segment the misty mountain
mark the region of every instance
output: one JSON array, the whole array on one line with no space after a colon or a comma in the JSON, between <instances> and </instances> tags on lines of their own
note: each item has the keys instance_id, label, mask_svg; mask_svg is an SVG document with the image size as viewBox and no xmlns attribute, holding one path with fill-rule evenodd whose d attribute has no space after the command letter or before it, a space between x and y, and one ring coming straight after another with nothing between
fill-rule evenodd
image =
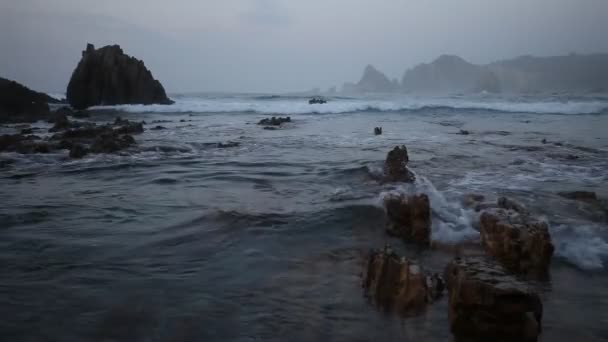
<instances>
[{"instance_id":1,"label":"misty mountain","mask_svg":"<svg viewBox=\"0 0 608 342\"><path fill-rule=\"evenodd\" d=\"M474 65L457 56L444 55L427 64L421 64L405 72L401 84L403 90L407 92L422 93L465 93L485 91L495 93L532 93L565 92L581 93L596 92L608 92L608 54L577 55L573 54L567 56L547 57L540 57L524 56L513 59L500 61L484 65Z\"/></svg>"},{"instance_id":2,"label":"misty mountain","mask_svg":"<svg viewBox=\"0 0 608 342\"><path fill-rule=\"evenodd\" d=\"M380 92L391 92L399 89L399 85L398 82L391 82L387 76L371 65L367 65L359 82L355 84L351 83L345 83L343 87L343 92L348 93Z\"/></svg>"}]
</instances>

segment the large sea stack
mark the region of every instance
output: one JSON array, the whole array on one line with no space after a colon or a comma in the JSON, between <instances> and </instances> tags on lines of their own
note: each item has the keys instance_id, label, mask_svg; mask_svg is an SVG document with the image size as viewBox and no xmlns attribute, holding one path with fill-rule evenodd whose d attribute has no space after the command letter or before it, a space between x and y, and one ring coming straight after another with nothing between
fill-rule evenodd
<instances>
[{"instance_id":1,"label":"large sea stack","mask_svg":"<svg viewBox=\"0 0 608 342\"><path fill-rule=\"evenodd\" d=\"M82 58L73 73L67 88L67 99L70 105L78 110L97 105L138 104L170 104L174 103L167 96L161 83L153 77L142 61L127 55L123 51L118 45L107 46L97 49L92 44L88 44L86 49L82 54Z\"/></svg>"}]
</instances>

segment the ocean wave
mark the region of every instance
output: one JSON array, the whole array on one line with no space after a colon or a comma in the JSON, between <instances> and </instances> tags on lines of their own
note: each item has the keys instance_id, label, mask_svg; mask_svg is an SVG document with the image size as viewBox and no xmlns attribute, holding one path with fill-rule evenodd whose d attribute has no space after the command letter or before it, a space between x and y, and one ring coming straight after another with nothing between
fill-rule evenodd
<instances>
[{"instance_id":1,"label":"ocean wave","mask_svg":"<svg viewBox=\"0 0 608 342\"><path fill-rule=\"evenodd\" d=\"M608 243L599 235L601 228L593 225L578 225L574 226L562 224L551 227L551 233L556 248L555 255L564 258L581 269L590 270L603 268L608 260Z\"/></svg>"},{"instance_id":2,"label":"ocean wave","mask_svg":"<svg viewBox=\"0 0 608 342\"><path fill-rule=\"evenodd\" d=\"M308 104L305 98L270 95L250 98L234 97L177 97L174 105L133 105L103 106L93 107L93 109L100 109L142 113L243 113L266 114L335 114L361 112L495 112L522 113L575 115L580 114L608 114L608 101L602 100L587 100L579 99L568 101L560 101L549 99L536 101L511 99L480 100L463 98L403 98L381 99L363 99L333 98L326 104Z\"/></svg>"}]
</instances>

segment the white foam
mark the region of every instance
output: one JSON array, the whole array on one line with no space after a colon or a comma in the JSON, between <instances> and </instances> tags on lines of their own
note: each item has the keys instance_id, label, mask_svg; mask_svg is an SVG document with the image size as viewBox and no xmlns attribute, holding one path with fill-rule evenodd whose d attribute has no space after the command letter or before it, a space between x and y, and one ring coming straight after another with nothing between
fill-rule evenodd
<instances>
[{"instance_id":1,"label":"white foam","mask_svg":"<svg viewBox=\"0 0 608 342\"><path fill-rule=\"evenodd\" d=\"M597 226L589 225L576 225L575 227L568 225L558 225L551 228L551 233L554 244L556 248L555 255L564 258L576 266L587 270L600 269L604 268L604 261L608 259L608 243L597 234L601 228Z\"/></svg>"},{"instance_id":2,"label":"white foam","mask_svg":"<svg viewBox=\"0 0 608 342\"><path fill-rule=\"evenodd\" d=\"M589 114L605 112L608 107L608 101L586 100L567 101L547 100L529 101L498 99L489 100L484 98L453 98L409 97L405 96L381 98L341 98L331 99L327 104L308 104L307 98L287 97L268 98L233 96L227 95L223 97L177 97L174 105L126 105L93 107L100 109L113 109L130 112L192 113L213 113L252 112L260 114L302 114L317 113L322 114L359 112L360 111L414 111L424 109L485 110L494 111L551 114Z\"/></svg>"}]
</instances>

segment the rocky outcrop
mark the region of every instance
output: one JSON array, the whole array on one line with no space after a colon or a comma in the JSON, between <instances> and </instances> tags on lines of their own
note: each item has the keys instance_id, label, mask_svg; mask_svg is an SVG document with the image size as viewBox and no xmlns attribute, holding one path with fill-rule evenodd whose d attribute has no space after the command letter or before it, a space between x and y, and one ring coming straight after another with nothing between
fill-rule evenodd
<instances>
[{"instance_id":1,"label":"rocky outcrop","mask_svg":"<svg viewBox=\"0 0 608 342\"><path fill-rule=\"evenodd\" d=\"M388 218L387 229L387 233L422 245L429 245L431 233L431 214L429 198L426 194L420 194L408 196L402 194L396 195L392 194L387 196L384 200L384 204Z\"/></svg>"},{"instance_id":2,"label":"rocky outcrop","mask_svg":"<svg viewBox=\"0 0 608 342\"><path fill-rule=\"evenodd\" d=\"M482 341L536 341L541 331L541 323L543 310L542 303L538 295L526 284L509 275L502 267L483 257L455 258L446 268L445 279L447 284L449 299L449 307L448 312L450 327L453 334L460 338L470 338Z\"/></svg>"},{"instance_id":3,"label":"rocky outcrop","mask_svg":"<svg viewBox=\"0 0 608 342\"><path fill-rule=\"evenodd\" d=\"M386 309L402 313L413 310L418 310L442 296L444 285L443 280L436 274L432 275L428 274L415 262L400 257L387 246L381 250L375 250L370 253L364 273L362 286L366 294L378 305Z\"/></svg>"},{"instance_id":4,"label":"rocky outcrop","mask_svg":"<svg viewBox=\"0 0 608 342\"><path fill-rule=\"evenodd\" d=\"M4 123L27 122L32 122L40 120L46 120L50 113L48 103L59 103L60 101L49 96L47 94L36 92L14 81L0 78L0 122Z\"/></svg>"},{"instance_id":5,"label":"rocky outcrop","mask_svg":"<svg viewBox=\"0 0 608 342\"><path fill-rule=\"evenodd\" d=\"M14 152L23 154L44 153L49 153L53 147L46 142L40 141L40 137L33 135L12 134L0 135L0 152Z\"/></svg>"},{"instance_id":6,"label":"rocky outcrop","mask_svg":"<svg viewBox=\"0 0 608 342\"><path fill-rule=\"evenodd\" d=\"M161 83L153 77L142 61L127 55L123 51L118 45L106 46L96 50L92 44L88 44L86 50L82 52L82 58L73 73L67 88L67 100L71 106L77 109L82 109L97 105L138 104L170 104L174 103L167 96Z\"/></svg>"},{"instance_id":7,"label":"rocky outcrop","mask_svg":"<svg viewBox=\"0 0 608 342\"><path fill-rule=\"evenodd\" d=\"M586 201L596 201L598 200L597 196L595 192L585 191L570 191L568 192L559 192L558 195L565 198L573 200Z\"/></svg>"},{"instance_id":8,"label":"rocky outcrop","mask_svg":"<svg viewBox=\"0 0 608 342\"><path fill-rule=\"evenodd\" d=\"M375 127L374 130L374 134L377 135L381 135L382 133L382 127Z\"/></svg>"},{"instance_id":9,"label":"rocky outcrop","mask_svg":"<svg viewBox=\"0 0 608 342\"><path fill-rule=\"evenodd\" d=\"M495 258L509 270L515 272L523 274L545 274L548 270L554 250L547 223L534 217L520 204L507 198L503 197L498 200L497 208L489 208L482 211L480 218L480 231L482 244L487 254Z\"/></svg>"},{"instance_id":10,"label":"rocky outcrop","mask_svg":"<svg viewBox=\"0 0 608 342\"><path fill-rule=\"evenodd\" d=\"M280 126L285 123L290 123L292 118L288 117L273 117L271 118L267 118L263 119L258 122L258 125L271 126Z\"/></svg>"},{"instance_id":11,"label":"rocky outcrop","mask_svg":"<svg viewBox=\"0 0 608 342\"><path fill-rule=\"evenodd\" d=\"M407 167L409 160L407 149L405 146L397 146L388 153L384 165L384 172L385 180L389 182L412 182L416 179L414 175Z\"/></svg>"}]
</instances>

